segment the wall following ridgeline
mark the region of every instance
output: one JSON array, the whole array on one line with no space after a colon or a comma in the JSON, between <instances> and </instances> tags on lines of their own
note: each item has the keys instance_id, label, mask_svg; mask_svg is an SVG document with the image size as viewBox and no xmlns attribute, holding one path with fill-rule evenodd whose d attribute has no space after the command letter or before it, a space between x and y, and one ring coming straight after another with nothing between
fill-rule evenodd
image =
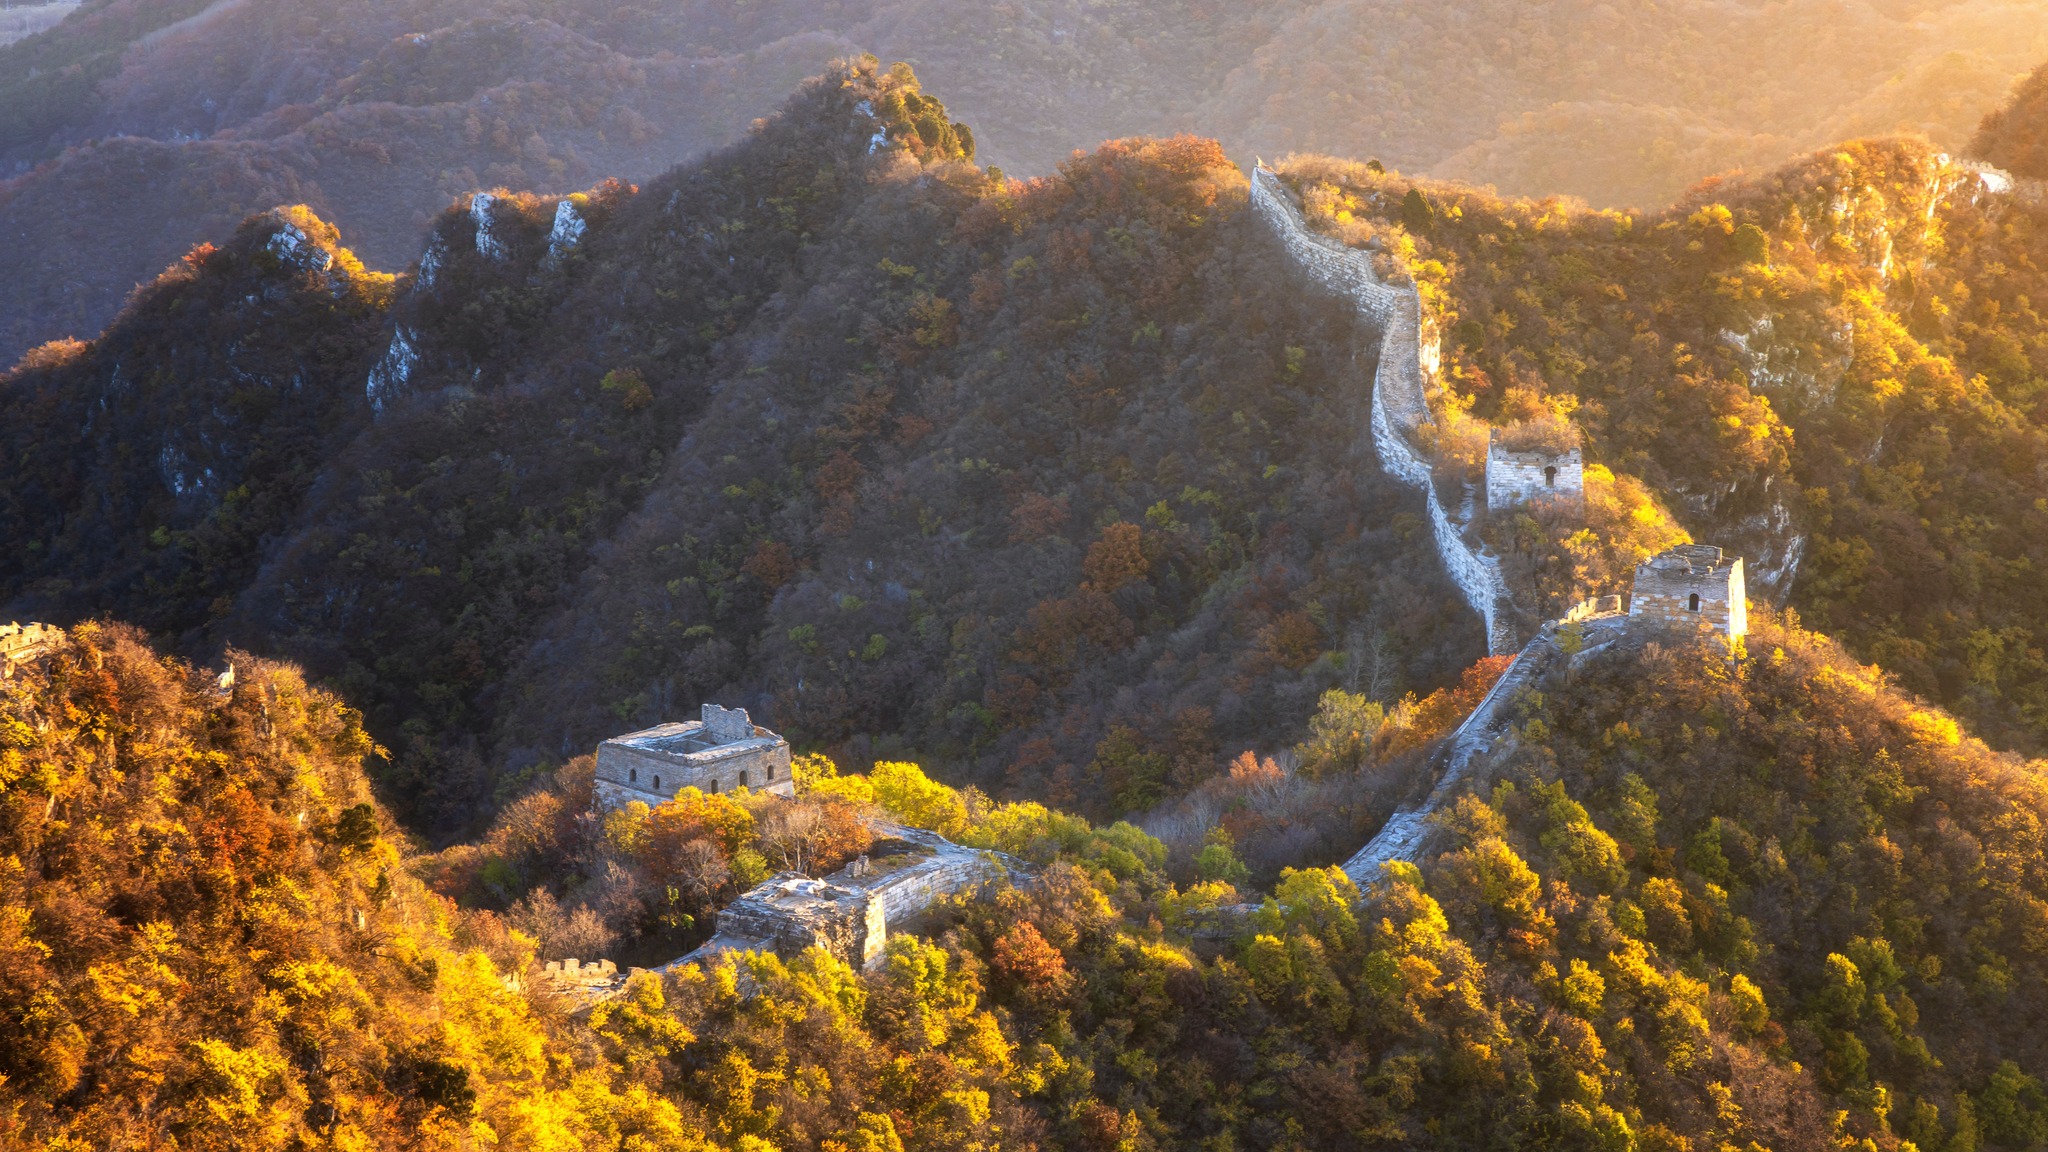
<instances>
[{"instance_id":1,"label":"wall following ridgeline","mask_svg":"<svg viewBox=\"0 0 2048 1152\"><path fill-rule=\"evenodd\" d=\"M1453 581L1485 623L1490 655L1520 651L1517 616L1497 559L1474 549L1451 519L1436 490L1430 466L1413 444L1414 430L1431 420L1424 389L1425 373L1438 367L1434 341L1425 346L1419 295L1413 287L1399 288L1380 282L1367 255L1310 231L1291 195L1272 170L1256 165L1251 178L1251 205L1260 218L1270 225L1297 266L1321 287L1349 299L1382 336L1372 395L1371 438L1386 473L1424 492L1436 547Z\"/></svg>"},{"instance_id":2,"label":"wall following ridgeline","mask_svg":"<svg viewBox=\"0 0 2048 1152\"><path fill-rule=\"evenodd\" d=\"M1613 639L1628 623L1617 595L1586 601L1540 630L1443 745L1443 770L1427 799L1419 806L1394 813L1370 842L1343 865L1346 875L1362 887L1378 879L1384 864L1397 859L1414 863L1431 830L1430 817L1453 800L1481 755L1492 749L1511 721L1507 706L1568 654L1557 641L1557 627L1566 624L1581 629L1581 652Z\"/></svg>"}]
</instances>

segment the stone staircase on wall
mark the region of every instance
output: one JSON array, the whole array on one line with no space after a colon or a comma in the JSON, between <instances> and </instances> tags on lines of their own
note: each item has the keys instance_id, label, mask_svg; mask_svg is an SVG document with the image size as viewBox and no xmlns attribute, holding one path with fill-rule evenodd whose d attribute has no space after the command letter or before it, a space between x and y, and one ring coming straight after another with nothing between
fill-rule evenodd
<instances>
[{"instance_id":1,"label":"stone staircase on wall","mask_svg":"<svg viewBox=\"0 0 2048 1152\"><path fill-rule=\"evenodd\" d=\"M1426 368L1434 370L1434 347L1425 348L1420 300L1415 288L1384 285L1373 270L1369 256L1312 232L1276 172L1256 164L1251 177L1251 207L1274 231L1298 268L1318 286L1349 299L1382 337L1371 401L1370 438L1386 473L1424 492L1435 543L1446 569L1468 603L1484 619L1490 654L1501 655L1522 649L1518 618L1497 559L1470 544L1440 498L1430 464L1415 446L1414 431L1432 421L1424 388Z\"/></svg>"}]
</instances>

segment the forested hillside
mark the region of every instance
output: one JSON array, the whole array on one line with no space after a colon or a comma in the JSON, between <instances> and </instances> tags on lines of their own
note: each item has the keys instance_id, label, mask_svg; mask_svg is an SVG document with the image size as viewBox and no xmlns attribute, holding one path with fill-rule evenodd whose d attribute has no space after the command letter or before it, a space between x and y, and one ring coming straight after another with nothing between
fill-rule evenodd
<instances>
[{"instance_id":1,"label":"forested hillside","mask_svg":"<svg viewBox=\"0 0 2048 1152\"><path fill-rule=\"evenodd\" d=\"M964 161L968 137L907 73L861 66L813 85L743 145L638 189L611 184L565 201L512 196L440 219L419 272L390 285L336 255L326 271L285 265L270 255L272 221L167 273L99 341L40 350L4 383L21 465L0 478L0 505L21 545L0 561L6 594L23 616L143 618L197 653L224 641L295 657L359 702L394 757L384 781L410 821L444 831L488 816L516 769L568 760L605 735L726 700L801 741L872 755L908 750L999 795L1056 796L1091 813L1141 808L1217 772L1244 746L1287 744L1329 686L1394 696L1454 680L1483 640L1441 578L1422 521L1363 448L1356 322L1339 303L1302 299L1245 207L1245 180L1211 144L1191 139L1113 144L1029 185L994 177ZM126 478L118 502L83 484L92 467ZM551 241L562 203L585 231L575 245ZM339 241L309 220L323 253Z\"/></svg>"},{"instance_id":2,"label":"forested hillside","mask_svg":"<svg viewBox=\"0 0 2048 1152\"><path fill-rule=\"evenodd\" d=\"M1358 165L1303 157L1287 168L1322 227L1383 249L1389 274L1416 280L1443 337L1446 367L1439 404L1448 437L1469 421L1503 422L1529 410L1563 410L1587 434L1589 459L1646 481L1692 534L1749 556L1751 596L1789 597L1807 619L1894 673L1911 689L1951 704L1997 745L2037 751L2048 737L2048 599L2044 599L2040 477L2048 467L2048 413L2040 404L2048 367L2048 334L2030 302L2042 298L2046 213L2032 194L1950 162L1920 140L1846 142L1768 174L1704 186L1666 213L1592 212L1554 201L1506 201L1462 186L1415 180ZM1572 568L1571 522L1507 525L1502 537L1541 566Z\"/></svg>"},{"instance_id":3,"label":"forested hillside","mask_svg":"<svg viewBox=\"0 0 2048 1152\"><path fill-rule=\"evenodd\" d=\"M1481 2L1398 11L1360 0L1287 0L1257 4L1170 0L1075 5L1067 0L768 0L627 5L573 1L91 0L55 29L0 51L0 361L48 339L97 333L131 289L198 242L224 243L245 214L301 201L338 226L373 266L405 265L436 212L479 186L561 195L608 176L640 182L731 139L834 57L870 52L913 62L983 134L984 160L1035 176L1104 139L1190 130L1221 139L1235 158L1307 149L1365 157L1531 195L1574 193L1598 202L1660 206L1696 179L1736 166L1762 168L1840 137L1913 129L1954 150L2048 47L2040 0L1955 0L1929 5L1813 0L1759 7L1692 0L1643 9Z\"/></svg>"},{"instance_id":4,"label":"forested hillside","mask_svg":"<svg viewBox=\"0 0 2048 1152\"><path fill-rule=\"evenodd\" d=\"M1286 745L1330 687L1391 703L1451 683L1479 653L1475 627L1443 586L1422 520L1361 452L1366 342L1342 304L1304 293L1246 210L1243 179L1212 145L1186 138L1114 143L1037 182L1008 181L971 164L972 134L905 71L859 64L811 86L740 145L640 188L613 182L567 199L504 194L442 215L417 272L395 281L361 269L329 227L296 209L176 264L99 341L42 348L6 380L14 458L0 504L19 545L0 560L5 592L20 615L116 614L164 631L195 654L226 641L294 657L356 699L394 755L384 780L409 821L444 834L486 818L527 772L565 763L601 736L721 699L854 760L911 754L999 796L1051 797L1095 815L1141 810L1216 775L1240 749ZM1753 592L1792 604L2005 748L2039 749L2048 683L2032 477L2041 465L2038 204L1909 140L1848 143L1771 174L1714 184L1666 213L1595 212L1305 157L1287 167L1316 225L1380 249L1389 276L1416 278L1447 349L1436 436L1449 467L1476 468L1485 425L1570 420L1597 466L1582 520L1504 515L1481 524L1537 615L1625 586L1633 557L1688 532L1749 556Z\"/></svg>"},{"instance_id":5,"label":"forested hillside","mask_svg":"<svg viewBox=\"0 0 2048 1152\"><path fill-rule=\"evenodd\" d=\"M1452 493L1498 429L1514 443L1582 443L1591 463L1585 504L1479 514L1532 614L1625 581L1630 557L1688 533L1753 556L1751 632L1737 642L1640 623L1597 647L1573 627L1415 854L1359 889L1335 865L1432 781L1433 752L1505 667L1442 572L1418 496L1385 477L1363 436L1376 335L1294 273L1219 145L1194 137L1116 140L1025 182L977 166L975 133L903 67L859 58L811 82L736 144L657 178L548 197L502 187L442 211L405 274L371 271L309 206L270 209L170 265L96 339L43 344L0 380L0 604L68 630L0 678L0 1144L62 1148L1158 1149L1565 1146L1615 1152L2027 1152L2048 1143L2048 764L2043 592L2048 336L2035 312L2048 206L1917 138L1851 141L1648 214L1524 200L1316 156L1282 164L1310 222L1417 287L1444 363L1419 440ZM819 876L874 847L878 817L1021 858L1029 871L939 907L864 973L827 954L735 955L632 978L594 1006L560 994L539 964L562 955L656 964L703 942L725 903L782 868ZM590 744L712 701L747 707L798 746L791 801L737 790L594 812ZM2033 85L1980 138L2026 178ZM159 27L166 13L138 0L90 14Z\"/></svg>"},{"instance_id":6,"label":"forested hillside","mask_svg":"<svg viewBox=\"0 0 2048 1152\"><path fill-rule=\"evenodd\" d=\"M2044 129L2048 112L2048 66L2042 66L2020 83L2009 101L1986 116L1969 148L1969 154L2006 169L2021 177L2034 180L2048 179L2048 129Z\"/></svg>"},{"instance_id":7,"label":"forested hillside","mask_svg":"<svg viewBox=\"0 0 2048 1152\"><path fill-rule=\"evenodd\" d=\"M574 780L508 812L483 842L421 858L391 834L360 769L381 756L353 711L290 668L235 654L233 684L154 653L128 628L89 624L0 684L0 1012L0 1131L10 1143L255 1149L496 1146L665 1149L1314 1148L1566 1145L1615 1149L2030 1149L2048 1134L2044 1004L2043 767L1993 753L1817 636L1766 615L1734 655L1715 637L1647 631L1569 662L1521 702L1516 726L1418 864L1396 864L1364 891L1311 859L1253 891L1222 826L1196 861L1178 863L1140 831L952 791L905 763L850 777L807 757L796 802L732 793L584 817ZM618 997L573 1015L535 963L565 946L612 946L611 926L686 922L772 858L835 864L867 810L1030 859L1039 877L958 903L863 974L824 953L731 956L629 980ZM1356 779L1369 789L1399 751L1370 732ZM1241 772L1245 807L1272 793L1255 764Z\"/></svg>"}]
</instances>

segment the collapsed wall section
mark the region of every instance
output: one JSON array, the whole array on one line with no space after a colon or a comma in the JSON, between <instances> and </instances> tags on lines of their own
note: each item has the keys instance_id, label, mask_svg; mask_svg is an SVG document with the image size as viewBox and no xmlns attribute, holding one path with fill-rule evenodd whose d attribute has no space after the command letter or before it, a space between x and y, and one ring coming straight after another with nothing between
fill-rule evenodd
<instances>
[{"instance_id":1,"label":"collapsed wall section","mask_svg":"<svg viewBox=\"0 0 2048 1152\"><path fill-rule=\"evenodd\" d=\"M664 972L707 960L723 951L772 951L790 959L815 946L856 967L871 967L880 962L888 935L914 928L947 899L976 892L1002 880L1028 884L1035 870L1021 861L1001 853L964 847L934 833L871 818L867 823L878 838L877 848L892 841L900 850L877 862L864 855L827 878L810 878L794 872L781 873L741 895L717 914L715 935L698 948L660 968Z\"/></svg>"},{"instance_id":2,"label":"collapsed wall section","mask_svg":"<svg viewBox=\"0 0 2048 1152\"><path fill-rule=\"evenodd\" d=\"M1436 547L1447 570L1469 605L1484 618L1490 655L1513 653L1522 647L1516 624L1516 613L1497 559L1480 552L1466 541L1438 495L1431 468L1411 440L1416 429L1431 420L1424 389L1424 368L1435 369L1435 351L1423 346L1420 298L1414 287L1398 288L1380 282L1367 255L1312 232L1276 172L1256 165L1251 177L1251 206L1272 229L1296 265L1316 284L1353 302L1361 315L1382 335L1372 394L1371 436L1384 471L1400 481L1423 490Z\"/></svg>"}]
</instances>

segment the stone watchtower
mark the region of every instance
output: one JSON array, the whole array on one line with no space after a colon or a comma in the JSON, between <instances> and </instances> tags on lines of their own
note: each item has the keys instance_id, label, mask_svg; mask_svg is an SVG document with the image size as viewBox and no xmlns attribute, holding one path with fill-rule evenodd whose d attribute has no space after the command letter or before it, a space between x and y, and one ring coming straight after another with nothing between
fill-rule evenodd
<instances>
[{"instance_id":1,"label":"stone watchtower","mask_svg":"<svg viewBox=\"0 0 2048 1152\"><path fill-rule=\"evenodd\" d=\"M1583 498L1583 455L1575 437L1517 435L1518 429L1512 428L1505 433L1496 432L1490 437L1485 470L1487 508L1492 511L1541 499L1564 499L1576 501Z\"/></svg>"},{"instance_id":2,"label":"stone watchtower","mask_svg":"<svg viewBox=\"0 0 2048 1152\"><path fill-rule=\"evenodd\" d=\"M0 678L11 678L15 665L28 662L47 655L62 638L62 630L34 621L26 625L11 622L0 626Z\"/></svg>"},{"instance_id":3,"label":"stone watchtower","mask_svg":"<svg viewBox=\"0 0 2048 1152\"><path fill-rule=\"evenodd\" d=\"M702 705L701 720L671 723L605 740L597 749L594 790L597 803L607 809L638 799L654 807L674 797L678 791L691 786L709 794L740 787L787 796L794 794L789 744L779 734L754 725L745 709L728 709L709 703Z\"/></svg>"},{"instance_id":4,"label":"stone watchtower","mask_svg":"<svg viewBox=\"0 0 2048 1152\"><path fill-rule=\"evenodd\" d=\"M1637 567L1629 612L1630 618L1645 618L1668 622L1706 622L1733 639L1746 633L1746 598L1742 558L1725 556L1719 546L1686 544L1666 550Z\"/></svg>"}]
</instances>

